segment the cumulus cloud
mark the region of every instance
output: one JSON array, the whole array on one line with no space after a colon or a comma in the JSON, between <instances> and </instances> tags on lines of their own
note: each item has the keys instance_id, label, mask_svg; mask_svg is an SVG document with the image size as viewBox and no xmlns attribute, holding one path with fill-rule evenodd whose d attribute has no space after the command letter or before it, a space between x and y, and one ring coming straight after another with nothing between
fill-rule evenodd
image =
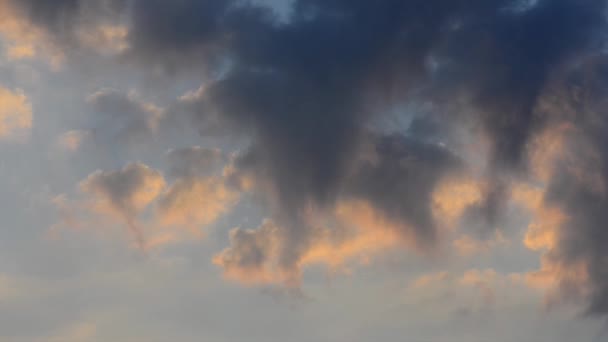
<instances>
[{"instance_id":1,"label":"cumulus cloud","mask_svg":"<svg viewBox=\"0 0 608 342\"><path fill-rule=\"evenodd\" d=\"M46 30L35 25L28 18L13 1L4 0L0 2L0 37L2 40L5 56L12 61L17 60L35 58L41 58L47 60L52 66L57 67L63 59L63 55L57 47L52 44L50 36Z\"/></svg>"},{"instance_id":2,"label":"cumulus cloud","mask_svg":"<svg viewBox=\"0 0 608 342\"><path fill-rule=\"evenodd\" d=\"M86 193L94 195L100 199L99 205L99 209L121 215L131 216L136 214L144 208L157 197L158 193L164 188L165 184L162 174L141 163L133 163L125 166L123 169L115 171L97 171L90 175L80 184L80 188Z\"/></svg>"},{"instance_id":3,"label":"cumulus cloud","mask_svg":"<svg viewBox=\"0 0 608 342\"><path fill-rule=\"evenodd\" d=\"M422 143L404 136L394 135L379 137L372 141L373 147L370 154L359 165L355 165L352 180L346 186L346 195L355 198L366 200L378 211L394 222L402 222L404 226L414 230L412 236L418 240L419 244L430 246L438 240L437 236L439 227L433 214L433 194L439 183L445 175L456 172L461 165L459 158L440 146Z\"/></svg>"},{"instance_id":4,"label":"cumulus cloud","mask_svg":"<svg viewBox=\"0 0 608 342\"><path fill-rule=\"evenodd\" d=\"M248 229L234 228L230 234L230 246L214 257L214 263L220 267L227 278L247 285L258 284L281 284L291 287L299 287L303 271L315 265L323 267L332 272L350 272L350 265L367 265L375 258L390 250L398 248L409 248L424 254L426 246L420 244L416 231L400 221L392 218L366 201L356 200L346 200L338 203L333 212L320 213L313 210L306 214L307 227L310 227L304 243L300 241L297 257L294 262L285 262L285 254L290 255L293 244L291 232L278 226L276 222L267 219L257 229Z\"/></svg>"},{"instance_id":5,"label":"cumulus cloud","mask_svg":"<svg viewBox=\"0 0 608 342\"><path fill-rule=\"evenodd\" d=\"M92 199L92 207L95 211L113 216L124 222L134 235L140 248L144 249L145 245L144 234L138 223L138 216L160 193L165 186L165 182L161 173L141 163L127 164L123 169L115 171L98 171L90 175L80 183L80 189Z\"/></svg>"},{"instance_id":6,"label":"cumulus cloud","mask_svg":"<svg viewBox=\"0 0 608 342\"><path fill-rule=\"evenodd\" d=\"M543 181L543 186L520 196L526 199L535 214L526 236L525 243L530 249L543 251L541 269L530 276L532 283L550 290L548 299L553 303L567 301L581 302L585 305L587 313L605 315L608 311L606 307L608 283L605 276L605 237L603 225L605 216L603 208L606 200L605 185L607 181L605 139L606 120L602 109L605 105L601 93L607 89L605 78L606 66L603 60L591 59L566 73L554 83L543 105L541 110L559 114L553 125L540 135L531 153L537 179Z\"/></svg>"},{"instance_id":7,"label":"cumulus cloud","mask_svg":"<svg viewBox=\"0 0 608 342\"><path fill-rule=\"evenodd\" d=\"M223 268L226 277L245 283L259 283L288 281L291 276L290 274L283 274L276 263L277 261L276 255L281 247L281 232L273 221L266 220L257 230L245 230L237 228L230 232L230 238L231 246L223 251L214 258L214 263Z\"/></svg>"},{"instance_id":8,"label":"cumulus cloud","mask_svg":"<svg viewBox=\"0 0 608 342\"><path fill-rule=\"evenodd\" d=\"M439 223L445 227L452 229L458 228L461 219L467 209L481 202L483 197L482 183L470 177L461 175L452 176L444 178L435 188L432 195L432 206L433 214Z\"/></svg>"},{"instance_id":9,"label":"cumulus cloud","mask_svg":"<svg viewBox=\"0 0 608 342\"><path fill-rule=\"evenodd\" d=\"M95 171L79 184L80 194L73 197L64 194L56 197L53 201L61 220L60 224L54 226L55 230L63 226L79 229L90 226L98 226L109 219L126 224L136 237L139 247L149 249L180 241L186 237L181 232L191 232L197 236L201 236L201 229L213 223L238 202L241 191L228 183L227 159L219 150L197 147L171 150L167 156L173 181L168 181L161 172L139 162L126 164L122 169L107 171ZM150 239L144 238L147 233Z\"/></svg>"},{"instance_id":10,"label":"cumulus cloud","mask_svg":"<svg viewBox=\"0 0 608 342\"><path fill-rule=\"evenodd\" d=\"M171 185L162 195L159 199L157 211L161 224L169 226L188 227L195 231L214 222L232 206L236 201L238 197L238 193L226 186L222 178L215 178L198 178L180 179Z\"/></svg>"},{"instance_id":11,"label":"cumulus cloud","mask_svg":"<svg viewBox=\"0 0 608 342\"><path fill-rule=\"evenodd\" d=\"M234 230L231 247L215 258L229 276L239 278L242 270L252 270L253 278L293 281L323 235L309 213L337 220L336 209L343 203L364 203L376 222L385 222L396 239L410 240L417 249L432 250L441 242L443 226L457 227L462 219L474 226L481 243L503 223L511 200L524 202L536 217L525 242L531 248L544 250L543 265L555 270L558 287L589 304L589 313L608 314L608 287L603 227L606 196L606 118L602 113L606 77L605 62L584 62L592 56L602 60L607 4L602 0L545 0L526 2L503 0L446 1L440 0L295 0L288 18L280 18L271 9L249 2L230 0L133 0L127 8L124 1L65 0L52 3L33 1L11 1L35 26L58 41L74 44L74 32L88 32L76 43L119 46L119 55L143 70L208 71L205 86L177 101L193 116L202 133L223 129L231 138L247 140L230 170L229 186L247 184L239 189L255 192L271 220L255 230ZM174 152L172 158L192 160L171 172L181 178L164 193L158 211L170 222L212 222L233 199L220 179L196 178L214 168L210 154L196 161L202 151ZM101 91L90 98L98 113L108 113L109 138L131 140L159 129L162 118L177 114L112 91ZM382 121L393 111L407 112L403 104L430 104L424 113L399 113L411 122L408 128L382 127ZM95 26L117 13L128 16L123 28L77 31L84 19L94 19ZM531 203L521 184L542 187L541 195ZM180 202L205 203L208 199L218 206L201 212ZM544 136L558 127L567 127L568 138ZM459 135L475 136L474 146L462 146ZM462 186L446 185L450 179L473 179ZM470 249L477 236L459 242L462 249ZM487 153L475 154L482 144Z\"/></svg>"},{"instance_id":12,"label":"cumulus cloud","mask_svg":"<svg viewBox=\"0 0 608 342\"><path fill-rule=\"evenodd\" d=\"M235 205L240 196L240 190L230 185L228 181L230 165L229 159L221 150L196 146L171 150L166 156L170 166L169 173L176 179L158 199L156 213L162 225L178 227L186 227L197 233L201 227L207 226L215 221Z\"/></svg>"},{"instance_id":13,"label":"cumulus cloud","mask_svg":"<svg viewBox=\"0 0 608 342\"><path fill-rule=\"evenodd\" d=\"M95 115L92 119L94 120L92 130L93 138L105 144L118 141L119 143L131 145L140 143L153 139L158 130L164 116L164 110L153 104L140 99L134 92L125 93L114 89L105 88L98 91L92 94L88 97L87 101Z\"/></svg>"},{"instance_id":14,"label":"cumulus cloud","mask_svg":"<svg viewBox=\"0 0 608 342\"><path fill-rule=\"evenodd\" d=\"M287 22L278 22L262 8L226 2L184 2L174 6L136 4L135 19L130 38L132 53L140 53L143 60L179 67L179 60L186 68L201 65L192 62L204 54L207 67L213 67L220 55L234 63L218 80L207 87L198 104L200 121L203 126L209 115L218 111L227 125L238 127L254 137L251 146L237 162L237 167L250 173L256 184L267 194L275 222L285 234L288 247L282 250L279 263L296 265L303 257L314 231L303 217L308 207L332 208L340 197L350 197L368 200L375 209L416 233L419 243L431 246L436 243L437 225L433 216L432 193L443 177L459 168L460 159L447 150L418 137L402 137L379 134L373 143L380 156L376 164L358 162L369 135L369 125L377 115L397 104L391 91L404 97L414 93L437 102L439 110L453 110L451 117L439 116L439 125L452 126L454 118L475 122L489 143L488 184L468 215L481 217L481 228L496 225L510 195L511 179L526 167L526 144L544 125L545 119L534 111L549 77L574 58L587 52L595 38L594 31L603 25L603 1L590 1L583 4L565 0L552 2L544 1L524 9L517 9L504 1L429 3L390 1L371 3L363 1L297 1L292 16ZM188 14L204 9L210 19L180 30L173 30L174 17L188 21ZM433 8L433 15L425 16L410 9L418 5ZM471 49L460 48L474 41L486 42ZM536 41L550 41L540 47Z\"/></svg>"},{"instance_id":15,"label":"cumulus cloud","mask_svg":"<svg viewBox=\"0 0 608 342\"><path fill-rule=\"evenodd\" d=\"M370 135L362 149L366 151L353 162L351 171L344 177L341 189L334 194L339 200L326 206L312 200L303 206L282 202L288 200L298 201L298 193L291 193L292 187L281 189L269 178L264 164L251 151L237 157L229 175L232 186L246 184L241 190L253 192L262 197L275 215L270 222L255 230L237 230L232 234L251 236L264 235L263 241L270 240L272 244L264 244L262 266L237 268L229 262L236 255L238 260L248 259L240 254L240 239L234 238L232 246L215 259L216 263L224 268L228 277L250 283L249 277L257 281L286 283L291 286L299 283L303 268L317 263L332 269L343 267L353 260L367 260L388 247L405 246L422 253L431 253L443 233L442 221L435 213L432 197L443 176L459 169L460 165L458 158L439 146L417 142L401 135L383 136ZM267 238L269 229L275 232L272 238Z\"/></svg>"}]
</instances>

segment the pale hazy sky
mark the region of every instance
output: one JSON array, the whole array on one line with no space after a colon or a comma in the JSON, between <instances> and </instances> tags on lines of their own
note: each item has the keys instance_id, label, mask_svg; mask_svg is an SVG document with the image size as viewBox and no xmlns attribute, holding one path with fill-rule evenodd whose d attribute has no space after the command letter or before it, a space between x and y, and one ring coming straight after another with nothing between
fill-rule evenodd
<instances>
[{"instance_id":1,"label":"pale hazy sky","mask_svg":"<svg viewBox=\"0 0 608 342\"><path fill-rule=\"evenodd\" d=\"M605 320L608 313L608 189L608 116L604 113L608 76L605 42L607 4L605 0L474 1L401 0L0 0L0 259L0 342L275 341L539 342L606 341Z\"/></svg>"}]
</instances>

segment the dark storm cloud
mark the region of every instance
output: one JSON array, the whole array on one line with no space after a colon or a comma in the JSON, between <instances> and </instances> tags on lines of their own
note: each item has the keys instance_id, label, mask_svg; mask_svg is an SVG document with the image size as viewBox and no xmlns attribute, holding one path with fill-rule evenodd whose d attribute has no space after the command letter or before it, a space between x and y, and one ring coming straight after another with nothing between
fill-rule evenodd
<instances>
[{"instance_id":1,"label":"dark storm cloud","mask_svg":"<svg viewBox=\"0 0 608 342\"><path fill-rule=\"evenodd\" d=\"M522 155L529 136L543 121L532 112L548 76L559 65L584 52L597 36L604 23L605 0L542 0L533 2L506 0L474 1L425 1L301 0L294 3L293 14L288 23L280 23L271 10L241 1L191 0L168 1L156 0L135 0L132 6L132 24L129 36L131 52L144 60L149 59L184 67L204 64L202 52L219 53L230 60L232 70L221 84L224 96L243 104L251 98L260 97L246 113L235 113L269 132L288 131L292 121L307 121L301 131L323 118L329 131L343 124L356 136L348 126L360 126L361 116L383 108L366 109L362 99L367 91L379 91L382 96L388 88L397 92L396 96L403 97L407 89L425 85L429 71L428 64L431 57L438 60L439 87L447 87L447 92L464 87L481 114L479 119L492 139L497 168L518 166L523 160ZM103 3L115 9L120 1L63 0L51 2L30 0L23 3L35 19L51 25L69 20L78 9L94 3ZM299 104L321 107L316 118L312 113L313 108L306 108L307 116L291 112L299 110ZM239 101L240 92L256 90L256 94L242 94L243 100ZM337 130L334 140L340 142L343 136ZM281 116L293 119L280 123Z\"/></svg>"},{"instance_id":2,"label":"dark storm cloud","mask_svg":"<svg viewBox=\"0 0 608 342\"><path fill-rule=\"evenodd\" d=\"M497 229L501 229L501 224L506 220L506 210L510 200L510 185L509 180L494 175L489 180L486 187L482 190L482 200L477 203L473 204L467 208L461 220L463 225L474 233L485 239L495 234Z\"/></svg>"},{"instance_id":3,"label":"dark storm cloud","mask_svg":"<svg viewBox=\"0 0 608 342\"><path fill-rule=\"evenodd\" d=\"M608 138L608 123L606 94L608 90L608 62L603 58L597 58L589 62L585 63L575 71L568 74L565 80L560 82L553 100L555 105L562 109L559 120L570 123L574 129L566 141L565 156L555 163L555 174L550 184L545 200L548 206L556 206L565 212L566 219L558 229L558 245L548 252L547 259L567 270L581 268L586 276L582 277L574 282L566 276L559 277L562 295L567 299L584 297L587 301L589 314L608 315L608 230L606 225L608 221Z\"/></svg>"},{"instance_id":4,"label":"dark storm cloud","mask_svg":"<svg viewBox=\"0 0 608 342\"><path fill-rule=\"evenodd\" d=\"M335 200L343 179L353 160L366 129L366 123L376 114L388 109L391 103L377 104L384 100L384 90L392 87L404 95L406 90L419 87L426 77L426 60L450 15L467 9L457 2L442 6L427 2L386 1L373 3L367 1L331 2L300 1L295 4L294 14L289 23L282 25L266 20L266 27L243 31L239 30L232 37L232 55L236 65L223 79L209 89L208 99L228 120L240 122L251 129L255 138L251 151L252 157L274 183L287 214L296 216L299 209L311 202L323 205L331 204ZM236 27L248 26L239 22Z\"/></svg>"},{"instance_id":5,"label":"dark storm cloud","mask_svg":"<svg viewBox=\"0 0 608 342\"><path fill-rule=\"evenodd\" d=\"M437 184L447 172L456 172L463 167L462 162L445 148L439 146L423 143L407 137L398 135L376 137L373 142L373 150L371 155L356 166L347 186L349 197L360 198L369 201L374 208L393 222L402 222L412 229L419 245L428 247L436 241L437 229L433 216L431 195Z\"/></svg>"},{"instance_id":6,"label":"dark storm cloud","mask_svg":"<svg viewBox=\"0 0 608 342\"><path fill-rule=\"evenodd\" d=\"M132 47L131 51L135 56L148 62L155 61L167 64L176 63L185 68L189 64L199 65L203 64L202 57L221 47L232 31L224 22L229 10L235 2L231 0L223 1L174 1L153 0L149 1L134 1L132 18L133 23L129 36L129 40ZM194 57L195 59L187 60Z\"/></svg>"},{"instance_id":7,"label":"dark storm cloud","mask_svg":"<svg viewBox=\"0 0 608 342\"><path fill-rule=\"evenodd\" d=\"M15 4L16 8L20 9L35 23L49 29L52 34L63 39L68 38L73 34L74 25L80 20L83 21L92 20L98 18L111 18L126 9L127 0L55 0L51 1L43 0L8 0Z\"/></svg>"},{"instance_id":8,"label":"dark storm cloud","mask_svg":"<svg viewBox=\"0 0 608 342\"><path fill-rule=\"evenodd\" d=\"M296 0L289 20L279 20L272 10L243 1L211 0L133 0L126 57L143 66L161 66L169 70L200 68L210 69L218 75L197 98L189 102L201 126L218 118L237 135L251 136L251 146L236 162L237 169L254 175L257 182L267 183L274 201L278 227L285 228L288 242L282 263L287 267L297 262L300 251L307 244L308 228L300 218L307 207L331 208L341 196L364 198L385 215L414 225L420 238L433 241L435 225L430 210L430 193L443 175L460 165L458 159L431 141L463 120L476 122L490 144L487 198L469 213L482 218L481 226L493 226L500 218L512 180L527 173L526 150L531 138L556 118L554 113L540 113L536 107L553 75L584 56L599 52L605 29L606 0L540 0L536 1L492 0ZM592 312L607 313L608 302L603 231L605 196L578 186L567 172L554 180L549 198L571 213L570 224L581 229L566 235L558 259L566 263L572 258L586 260L592 280ZM377 160L373 163L361 163L358 158L369 136L370 123L408 98L436 102L442 114L416 119L406 138L373 133ZM40 25L62 27L87 1L29 1L22 5ZM605 146L605 118L601 114L576 120L592 146ZM604 152L600 147L599 175L605 178Z\"/></svg>"},{"instance_id":9,"label":"dark storm cloud","mask_svg":"<svg viewBox=\"0 0 608 342\"><path fill-rule=\"evenodd\" d=\"M72 22L76 16L77 12L81 5L82 1L78 0L61 0L55 1L33 0L28 0L24 1L16 1L16 3L24 9L24 10L35 22L55 28Z\"/></svg>"},{"instance_id":10,"label":"dark storm cloud","mask_svg":"<svg viewBox=\"0 0 608 342\"><path fill-rule=\"evenodd\" d=\"M318 170L317 165L302 165L298 158L302 155L295 155L293 160L284 160L308 168L295 171L288 164L280 166L282 174L275 174L274 164L267 154L273 152L259 148L250 150L235 161L235 166L239 172L253 176L260 184L260 190L269 192L270 207L275 210L274 216L278 227L286 231L282 234L283 241L278 257L280 265L287 272L294 269L299 257L309 249L314 242L314 227L309 226L306 220L307 209L331 209L337 200L362 200L369 204L377 214L388 222L396 222L395 226L404 237L412 237L422 250L432 249L438 238L438 227L432 212L432 193L442 178L452 172L461 171L464 166L461 160L446 149L437 145L421 142L403 135L366 134L361 139L361 150L366 150L361 154L351 154L347 165L333 183L324 188L331 193L315 193L320 185L307 177Z\"/></svg>"},{"instance_id":11,"label":"dark storm cloud","mask_svg":"<svg viewBox=\"0 0 608 342\"><path fill-rule=\"evenodd\" d=\"M334 201L361 141L367 123L392 106L391 97L403 98L420 89L447 102L460 101L455 94L466 93L469 107L466 113L454 113L453 117L468 115L480 123L491 143L490 182L485 200L476 210L483 226L494 226L506 204L511 173L525 170L525 148L530 137L543 126L543 119L535 114L534 108L550 74L588 51L603 26L604 1L540 1L525 8L511 1L450 1L297 1L291 22L283 25L261 20L268 27L245 31L235 30L230 43L235 65L225 78L211 88L208 97L226 118L251 127L255 137L252 152L268 178L273 181L284 210L292 214L310 202L325 205ZM431 58L440 61L435 68L429 66Z\"/></svg>"},{"instance_id":12,"label":"dark storm cloud","mask_svg":"<svg viewBox=\"0 0 608 342\"><path fill-rule=\"evenodd\" d=\"M539 98L552 74L567 64L587 53L597 44L602 34L599 30L605 26L605 1L543 0L530 3L529 7L516 7L517 2L504 2L495 7L492 15L463 20L439 49L438 55L440 60L445 60L445 66L439 66L439 87L448 92L448 103L454 90L463 91L469 99L471 106L465 110L475 110L474 117L482 126L491 143L489 182L483 201L466 212L469 219L483 233L496 229L504 215L504 209L507 205L513 173L525 173L527 168L525 156L526 147L532 136L544 127L546 118L535 111ZM443 79L441 68L447 74Z\"/></svg>"},{"instance_id":13,"label":"dark storm cloud","mask_svg":"<svg viewBox=\"0 0 608 342\"><path fill-rule=\"evenodd\" d=\"M475 103L480 107L481 119L493 141L494 156L500 167L516 165L522 161L522 153L530 135L541 123L541 119L534 115L534 108L549 76L563 63L571 61L570 57L579 57L597 38L605 23L604 13L605 1L540 0L531 8L522 13L508 11L506 6L498 10L498 16L479 18L456 34L448 45L455 45L456 68L463 70L473 67L465 76L465 83L472 88Z\"/></svg>"}]
</instances>

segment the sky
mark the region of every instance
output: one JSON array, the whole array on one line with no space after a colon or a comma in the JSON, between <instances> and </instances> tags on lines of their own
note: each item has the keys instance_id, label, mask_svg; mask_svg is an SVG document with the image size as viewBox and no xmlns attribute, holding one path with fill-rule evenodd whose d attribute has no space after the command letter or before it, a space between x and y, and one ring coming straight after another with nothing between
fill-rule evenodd
<instances>
[{"instance_id":1,"label":"sky","mask_svg":"<svg viewBox=\"0 0 608 342\"><path fill-rule=\"evenodd\" d=\"M0 0L0 309L0 342L328 341L491 342L524 341L536 342L607 341L608 289L608 115L607 0Z\"/></svg>"}]
</instances>

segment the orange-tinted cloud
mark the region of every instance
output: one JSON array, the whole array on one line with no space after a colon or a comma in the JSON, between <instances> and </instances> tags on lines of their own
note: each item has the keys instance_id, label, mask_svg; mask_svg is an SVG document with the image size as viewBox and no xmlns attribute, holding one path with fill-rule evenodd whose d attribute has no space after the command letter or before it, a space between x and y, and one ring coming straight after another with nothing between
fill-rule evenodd
<instances>
[{"instance_id":1,"label":"orange-tinted cloud","mask_svg":"<svg viewBox=\"0 0 608 342\"><path fill-rule=\"evenodd\" d=\"M75 152L79 150L82 146L85 140L91 135L91 131L81 130L71 130L64 133L58 138L56 143L59 148L69 152Z\"/></svg>"},{"instance_id":2,"label":"orange-tinted cloud","mask_svg":"<svg viewBox=\"0 0 608 342\"><path fill-rule=\"evenodd\" d=\"M279 269L278 260L278 256L282 241L280 230L272 220L265 220L260 227L255 230L246 230L238 228L233 229L230 233L230 246L214 257L213 263L222 268L225 277L231 280L237 281L244 284L250 284L284 282L290 277Z\"/></svg>"},{"instance_id":3,"label":"orange-tinted cloud","mask_svg":"<svg viewBox=\"0 0 608 342\"><path fill-rule=\"evenodd\" d=\"M343 270L351 263L368 264L373 257L399 246L406 246L413 249L423 248L418 246L413 230L411 236L404 235L408 230L403 228L400 223L393 222L377 211L366 201L343 201L338 204L334 212L325 215L308 213L311 234L309 240L294 266L284 268L280 262L280 253L287 245L287 232L271 220L267 220L258 228L254 230L234 229L231 233L231 245L214 257L214 263L223 269L226 278L248 285L264 283L276 283L292 286L298 286L302 271L307 268L316 265L321 265L333 271Z\"/></svg>"},{"instance_id":4,"label":"orange-tinted cloud","mask_svg":"<svg viewBox=\"0 0 608 342\"><path fill-rule=\"evenodd\" d=\"M219 177L211 177L207 178L191 178L177 180L158 198L157 214L162 225L187 227L195 231L200 227L214 222L217 218L228 210L236 201L238 197L237 193L225 185L223 179Z\"/></svg>"},{"instance_id":5,"label":"orange-tinted cloud","mask_svg":"<svg viewBox=\"0 0 608 342\"><path fill-rule=\"evenodd\" d=\"M592 146L585 146L585 139L575 127L569 124L551 126L541 134L531 148L530 155L531 165L537 180L536 185L520 184L513 190L513 200L533 214L523 241L528 249L542 253L540 269L527 273L526 280L529 286L545 291L547 306L577 299L589 298L592 291L588 260L566 257L567 251L564 250L564 242L571 237L567 236L572 224L569 212L563 208L547 201L548 187L555 177L558 171L567 173L573 182L588 188L590 192L604 192L604 185L596 174L595 168L587 161L594 160Z\"/></svg>"},{"instance_id":6,"label":"orange-tinted cloud","mask_svg":"<svg viewBox=\"0 0 608 342\"><path fill-rule=\"evenodd\" d=\"M531 220L528 225L524 240L524 245L531 250L540 251L556 248L559 231L559 227L565 222L566 216L560 208L547 206L544 201L546 188L540 186L536 186L524 183L519 183L514 186L512 190L512 200L519 205L528 211L532 216Z\"/></svg>"},{"instance_id":7,"label":"orange-tinted cloud","mask_svg":"<svg viewBox=\"0 0 608 342\"><path fill-rule=\"evenodd\" d=\"M27 97L20 90L14 91L8 89L0 86L0 138L9 139L22 139L27 136L32 126L33 121L32 114L32 107Z\"/></svg>"},{"instance_id":8,"label":"orange-tinted cloud","mask_svg":"<svg viewBox=\"0 0 608 342\"><path fill-rule=\"evenodd\" d=\"M546 184L551 178L555 166L554 163L561 158L563 158L566 150L565 141L567 135L576 129L571 124L565 123L560 125L547 129L540 134L533 140L529 149L529 158L532 172L536 179Z\"/></svg>"},{"instance_id":9,"label":"orange-tinted cloud","mask_svg":"<svg viewBox=\"0 0 608 342\"><path fill-rule=\"evenodd\" d=\"M472 205L480 202L483 197L483 183L467 177L451 177L442 182L433 193L433 212L438 221L442 224L443 227L452 228L456 227L465 210Z\"/></svg>"},{"instance_id":10,"label":"orange-tinted cloud","mask_svg":"<svg viewBox=\"0 0 608 342\"><path fill-rule=\"evenodd\" d=\"M337 268L345 265L350 261L358 261L365 264L369 262L374 255L398 245L408 245L414 247L416 243L413 236L409 238L405 237L397 223L392 222L376 211L367 203L363 201L348 201L339 203L335 212L335 218L340 228L319 230L315 235L314 242L303 256L300 263L304 266L316 264L326 265L331 268Z\"/></svg>"},{"instance_id":11,"label":"orange-tinted cloud","mask_svg":"<svg viewBox=\"0 0 608 342\"><path fill-rule=\"evenodd\" d=\"M80 185L81 190L85 193L90 195L94 202L94 206L98 211L112 214L118 216L132 216L136 215L155 199L160 193L165 186L165 181L161 173L141 163L132 163L125 166L123 169L115 171L97 171L87 177Z\"/></svg>"},{"instance_id":12,"label":"orange-tinted cloud","mask_svg":"<svg viewBox=\"0 0 608 342\"><path fill-rule=\"evenodd\" d=\"M215 159L217 150L211 154L205 153L199 148L172 151L170 154L173 167L170 172L177 178L168 185L163 173L139 162L128 164L120 170L95 171L79 184L80 194L74 198L70 198L66 195L57 196L53 201L60 219L59 223L53 226L53 232L62 227L78 228L89 227L98 227L101 222L119 223L127 226L135 236L138 246L143 249L159 248L166 245L192 238L192 233L197 237L201 237L201 228L213 223L222 215L228 212L239 199L239 191L227 184L228 172L216 165L224 159L220 158L216 161L209 162L217 172L195 172L194 168L205 164L201 159L208 157ZM73 134L67 134L65 148L74 147L71 140ZM81 134L74 134L78 139Z\"/></svg>"},{"instance_id":13,"label":"orange-tinted cloud","mask_svg":"<svg viewBox=\"0 0 608 342\"><path fill-rule=\"evenodd\" d=\"M89 196L92 210L99 213L112 216L125 223L135 236L139 246L143 249L145 245L143 231L139 228L138 217L145 208L157 198L165 186L165 182L161 173L141 163L127 164L123 169L115 171L98 171L90 175L80 184L81 191Z\"/></svg>"},{"instance_id":14,"label":"orange-tinted cloud","mask_svg":"<svg viewBox=\"0 0 608 342\"><path fill-rule=\"evenodd\" d=\"M43 30L32 24L22 11L14 6L11 1L5 0L0 0L0 38L4 44L6 57L10 60L16 60L30 58L43 57L54 67L59 67L64 58L63 54L53 45L47 33Z\"/></svg>"},{"instance_id":15,"label":"orange-tinted cloud","mask_svg":"<svg viewBox=\"0 0 608 342\"><path fill-rule=\"evenodd\" d=\"M104 55L117 55L127 50L128 46L127 38L128 30L126 26L115 21L117 15L103 16L105 1L99 7L81 8L82 20L63 25L61 32L67 36L59 38L56 26L50 30L34 20L28 10L27 4L23 7L20 1L6 0L0 0L0 42L4 47L4 54L10 61L36 58L48 62L51 67L56 70L63 66L68 54L65 50L72 49L84 49ZM78 44L66 45L67 41ZM72 20L66 16L66 20Z\"/></svg>"},{"instance_id":16,"label":"orange-tinted cloud","mask_svg":"<svg viewBox=\"0 0 608 342\"><path fill-rule=\"evenodd\" d=\"M235 229L231 233L231 245L214 258L214 263L222 268L226 278L249 285L263 283L283 283L297 284L302 273L306 268L317 265L333 270L347 270L352 263L367 264L375 257L393 248L402 247L424 254L429 252L429 246L417 237L417 231L406 222L396 221L375 208L370 202L363 200L340 200L331 212L322 212L310 209L305 215L308 229L310 234L303 250L301 250L295 263L286 269L280 263L281 251L286 248L287 230L270 220L265 221L258 229L252 230ZM465 177L453 177L440 183L433 193L433 215L439 224L440 239L446 238L453 232L466 209L481 200L483 188L481 183ZM472 238L466 241L463 237L455 242L462 254L478 253L508 243L502 234L497 233L496 239L486 242L478 241Z\"/></svg>"}]
</instances>

